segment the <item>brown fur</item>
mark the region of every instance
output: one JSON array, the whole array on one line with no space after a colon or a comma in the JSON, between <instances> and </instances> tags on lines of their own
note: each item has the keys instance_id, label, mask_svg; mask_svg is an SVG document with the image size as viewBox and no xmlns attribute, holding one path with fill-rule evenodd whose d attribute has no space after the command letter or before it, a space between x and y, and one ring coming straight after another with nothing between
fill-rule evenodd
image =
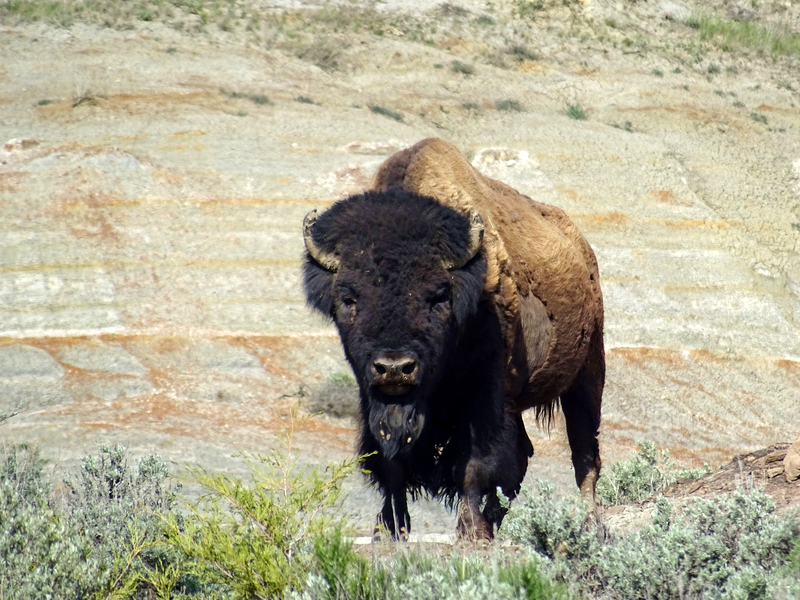
<instances>
[{"instance_id":1,"label":"brown fur","mask_svg":"<svg viewBox=\"0 0 800 600\"><path fill-rule=\"evenodd\" d=\"M474 169L455 146L441 139L429 138L393 155L382 164L374 178L371 189L379 192L395 186L433 199L462 213L477 209L486 226L483 251L489 261L484 291L492 297L502 326L506 347L504 383L510 410L519 411L535 407L537 415L550 416L558 398L574 381L582 368L598 377L597 383L602 391L604 372L602 344L603 302L596 259L590 245L563 211L555 207L537 202L501 182L486 177Z\"/></svg>"}]
</instances>

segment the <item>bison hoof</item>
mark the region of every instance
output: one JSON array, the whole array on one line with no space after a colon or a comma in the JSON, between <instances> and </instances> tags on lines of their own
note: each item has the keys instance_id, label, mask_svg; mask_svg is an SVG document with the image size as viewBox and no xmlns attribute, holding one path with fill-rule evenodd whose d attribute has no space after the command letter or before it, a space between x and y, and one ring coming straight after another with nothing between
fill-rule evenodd
<instances>
[{"instance_id":1,"label":"bison hoof","mask_svg":"<svg viewBox=\"0 0 800 600\"><path fill-rule=\"evenodd\" d=\"M472 511L465 503L459 509L457 525L457 536L459 540L468 541L467 542L489 544L493 539L493 526L485 520L479 512Z\"/></svg>"},{"instance_id":2,"label":"bison hoof","mask_svg":"<svg viewBox=\"0 0 800 600\"><path fill-rule=\"evenodd\" d=\"M401 528L399 534L389 529L384 522L380 514L379 513L373 532L372 540L374 544L385 540L398 541L408 541L409 536L408 532L405 528Z\"/></svg>"}]
</instances>

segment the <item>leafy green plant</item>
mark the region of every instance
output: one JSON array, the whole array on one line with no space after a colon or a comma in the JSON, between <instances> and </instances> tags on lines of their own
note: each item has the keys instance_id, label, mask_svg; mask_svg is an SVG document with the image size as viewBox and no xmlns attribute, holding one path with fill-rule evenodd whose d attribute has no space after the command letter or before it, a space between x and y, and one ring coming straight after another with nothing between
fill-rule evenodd
<instances>
[{"instance_id":1,"label":"leafy green plant","mask_svg":"<svg viewBox=\"0 0 800 600\"><path fill-rule=\"evenodd\" d=\"M632 459L615 463L603 470L597 484L597 497L602 504L611 505L640 502L657 493L681 478L697 478L706 473L706 469L687 470L679 468L671 461L667 450L659 451L652 442L640 441L637 453Z\"/></svg>"},{"instance_id":2,"label":"leafy green plant","mask_svg":"<svg viewBox=\"0 0 800 600\"><path fill-rule=\"evenodd\" d=\"M188 514L181 520L172 512L164 518L167 541L189 559L187 563L191 573L204 583L232 590L235 598L271 598L282 594L286 588L300 588L315 566L313 548L316 539L342 526L333 513L345 477L356 469L357 459L330 466L323 472L319 468L300 465L292 445L295 432L302 421L294 413L289 417L284 436L285 448L266 457L256 456L249 459L248 463L253 472L253 484L249 485L226 475L193 470L193 479L208 491L198 501L187 503Z\"/></svg>"},{"instance_id":3,"label":"leafy green plant","mask_svg":"<svg viewBox=\"0 0 800 600\"><path fill-rule=\"evenodd\" d=\"M587 111L583 109L580 105L576 104L567 104L566 115L570 118L576 120L588 120L588 115Z\"/></svg>"}]
</instances>

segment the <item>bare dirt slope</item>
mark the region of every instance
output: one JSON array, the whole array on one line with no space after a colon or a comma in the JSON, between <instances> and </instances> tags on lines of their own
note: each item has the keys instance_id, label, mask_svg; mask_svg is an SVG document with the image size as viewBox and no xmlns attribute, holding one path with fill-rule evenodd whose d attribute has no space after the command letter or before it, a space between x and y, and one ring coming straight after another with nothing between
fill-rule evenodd
<instances>
[{"instance_id":1,"label":"bare dirt slope","mask_svg":"<svg viewBox=\"0 0 800 600\"><path fill-rule=\"evenodd\" d=\"M23 18L3 8L0 32L0 143L10 142L0 152L0 411L3 442L35 441L61 469L102 443L125 443L136 455L152 451L175 463L245 473L238 452L270 452L290 408L347 370L334 330L304 307L300 283L302 215L363 187L385 156L424 137L439 136L459 145L479 169L569 213L597 250L606 304L608 367L601 445L606 463L629 455L641 438L653 441L685 466L721 465L740 453L795 439L800 431L800 114L797 52L763 52L722 35L705 40L697 15L711 15L723 24L747 23L798 42L798 5L674 2L469 2L402 4L291 5L246 3L226 21L185 13L65 19L66 26ZM304 459L317 463L351 454L354 429L349 419L323 416L306 425L295 439ZM529 477L549 477L565 492L573 487L564 429L558 420L550 433L529 427L536 450ZM375 496L354 479L348 505L366 531L378 506ZM423 531L450 531L452 518L435 506L425 505L411 516Z\"/></svg>"}]
</instances>

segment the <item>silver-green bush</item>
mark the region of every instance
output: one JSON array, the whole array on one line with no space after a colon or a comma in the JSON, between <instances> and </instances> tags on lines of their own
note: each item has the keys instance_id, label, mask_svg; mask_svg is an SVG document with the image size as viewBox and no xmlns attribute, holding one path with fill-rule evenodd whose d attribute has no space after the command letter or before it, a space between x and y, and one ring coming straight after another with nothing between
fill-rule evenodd
<instances>
[{"instance_id":1,"label":"silver-green bush","mask_svg":"<svg viewBox=\"0 0 800 600\"><path fill-rule=\"evenodd\" d=\"M681 478L697 478L708 472L708 469L687 469L679 468L671 461L667 450L659 451L652 442L641 441L636 455L628 460L615 463L603 470L597 484L597 497L602 504L607 505L638 503L654 495Z\"/></svg>"},{"instance_id":2,"label":"silver-green bush","mask_svg":"<svg viewBox=\"0 0 800 600\"><path fill-rule=\"evenodd\" d=\"M539 494L524 496L510 509L505 535L551 560L544 568L545 574L567 583L583 597L616 599L743 598L751 599L800 597L799 569L800 519L796 513L777 515L772 498L760 489L742 490L711 500L699 498L688 500L676 509L664 496L656 498L656 510L649 525L620 537L603 539L578 499L558 500L553 497L551 486L540 484Z\"/></svg>"},{"instance_id":3,"label":"silver-green bush","mask_svg":"<svg viewBox=\"0 0 800 600\"><path fill-rule=\"evenodd\" d=\"M4 448L0 454L0 565L0 597L8 600L38 598L84 597L92 591L96 579L102 576L95 563L84 560L91 547L55 512L50 499L51 488L43 473L43 464L37 451L25 445Z\"/></svg>"}]
</instances>

